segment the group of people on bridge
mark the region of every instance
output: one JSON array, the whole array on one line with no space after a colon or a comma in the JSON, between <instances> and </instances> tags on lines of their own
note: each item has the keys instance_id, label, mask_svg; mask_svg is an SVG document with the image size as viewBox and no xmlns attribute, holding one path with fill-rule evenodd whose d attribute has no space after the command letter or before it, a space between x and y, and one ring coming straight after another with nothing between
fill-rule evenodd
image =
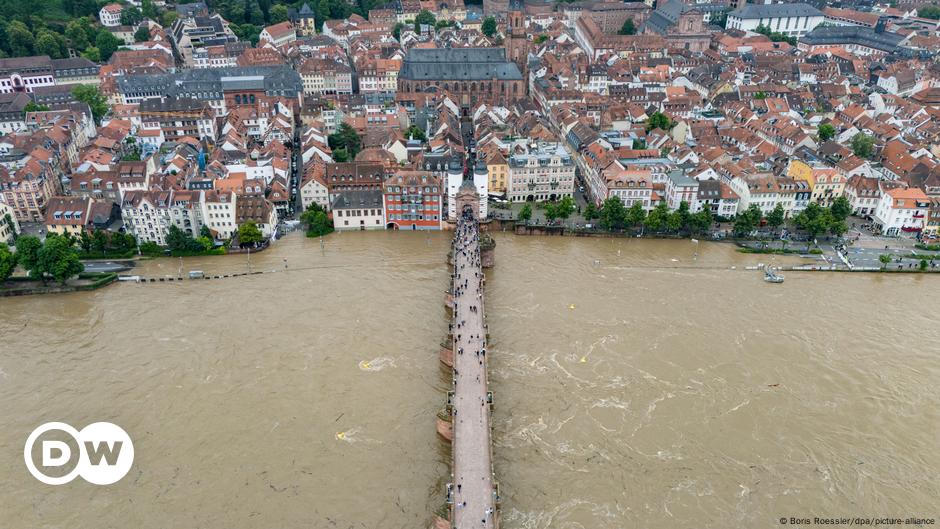
<instances>
[{"instance_id":1,"label":"group of people on bridge","mask_svg":"<svg viewBox=\"0 0 940 529\"><path fill-rule=\"evenodd\" d=\"M449 325L455 340L456 355L453 368L454 398L451 404L451 412L454 423L455 477L453 527L460 529L472 529L495 527L494 487L491 479L492 470L489 452L489 425L486 384L486 327L483 311L483 292L484 278L482 273L477 220L470 209L465 209L458 221L453 241L454 268L452 273L454 322ZM471 350L476 355L475 359L466 358Z\"/></svg>"}]
</instances>

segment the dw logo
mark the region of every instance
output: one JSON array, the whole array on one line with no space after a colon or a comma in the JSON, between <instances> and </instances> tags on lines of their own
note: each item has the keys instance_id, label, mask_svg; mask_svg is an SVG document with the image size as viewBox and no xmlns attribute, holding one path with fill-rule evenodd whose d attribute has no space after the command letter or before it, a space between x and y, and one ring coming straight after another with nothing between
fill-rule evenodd
<instances>
[{"instance_id":1,"label":"dw logo","mask_svg":"<svg viewBox=\"0 0 940 529\"><path fill-rule=\"evenodd\" d=\"M97 422L89 425L79 431L67 424L59 422L49 422L38 427L28 436L24 450L25 463L30 473L38 480L49 485L61 485L71 482L78 475L91 484L106 485L116 483L128 473L133 463L134 455L133 443L127 433L119 426L106 422ZM41 436L54 437L46 433L63 432L72 438L68 440L54 439L43 439L40 444L41 465L49 474L45 473L38 468L34 460L33 448ZM73 445L78 448L73 452ZM71 465L75 466L68 470Z\"/></svg>"}]
</instances>

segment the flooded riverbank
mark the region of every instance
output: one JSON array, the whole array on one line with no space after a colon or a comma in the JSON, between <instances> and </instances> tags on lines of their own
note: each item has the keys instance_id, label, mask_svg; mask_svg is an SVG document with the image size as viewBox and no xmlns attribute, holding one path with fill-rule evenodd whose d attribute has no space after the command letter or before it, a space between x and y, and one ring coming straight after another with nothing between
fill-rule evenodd
<instances>
[{"instance_id":1,"label":"flooded riverbank","mask_svg":"<svg viewBox=\"0 0 940 529\"><path fill-rule=\"evenodd\" d=\"M732 245L622 239L522 237L496 233L496 267L487 271L496 469L503 495L503 528L766 527L789 515L928 515L940 493L937 482L940 394L933 383L940 375L934 276L789 273L785 285L766 285L758 272L742 269L758 262L799 263L798 257L739 255ZM96 292L0 299L0 393L4 428L0 435L0 519L2 527L371 527L424 528L442 502L450 451L435 434L435 417L449 385L436 357L447 319L441 298L448 282L448 233L336 233L320 241L293 234L251 259L251 269L278 272L213 281L113 285ZM136 459L130 474L114 486L96 487L80 482L53 488L31 479L22 462L22 445L32 428L54 419L81 427L99 419L121 424L135 441ZM248 258L239 255L183 259L182 269L225 275L248 271ZM179 259L141 261L132 273L157 277L179 274Z\"/></svg>"}]
</instances>

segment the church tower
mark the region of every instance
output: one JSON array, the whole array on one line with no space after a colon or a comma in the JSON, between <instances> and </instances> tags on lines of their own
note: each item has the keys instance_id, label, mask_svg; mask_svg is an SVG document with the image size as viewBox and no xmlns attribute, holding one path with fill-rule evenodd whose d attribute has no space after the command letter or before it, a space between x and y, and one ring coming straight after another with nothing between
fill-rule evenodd
<instances>
[{"instance_id":1,"label":"church tower","mask_svg":"<svg viewBox=\"0 0 940 529\"><path fill-rule=\"evenodd\" d=\"M528 42L525 25L524 5L523 0L510 0L507 16L507 29L504 44L505 46L507 59L517 64L527 84L527 68Z\"/></svg>"}]
</instances>

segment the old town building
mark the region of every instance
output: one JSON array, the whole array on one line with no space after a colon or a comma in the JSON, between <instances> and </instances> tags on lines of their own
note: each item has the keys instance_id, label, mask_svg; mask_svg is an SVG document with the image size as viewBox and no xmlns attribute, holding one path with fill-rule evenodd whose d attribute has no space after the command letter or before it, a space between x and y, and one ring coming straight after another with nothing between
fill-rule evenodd
<instances>
[{"instance_id":1,"label":"old town building","mask_svg":"<svg viewBox=\"0 0 940 529\"><path fill-rule=\"evenodd\" d=\"M416 171L400 170L383 182L384 206L387 228L392 229L417 230L439 230L444 219L443 200L443 187L440 179L425 171Z\"/></svg>"},{"instance_id":2,"label":"old town building","mask_svg":"<svg viewBox=\"0 0 940 529\"><path fill-rule=\"evenodd\" d=\"M508 161L509 169L509 186L508 199L513 202L534 201L554 201L566 196L572 196L574 190L575 164L561 143L542 142L528 145L524 152L511 155Z\"/></svg>"}]
</instances>

